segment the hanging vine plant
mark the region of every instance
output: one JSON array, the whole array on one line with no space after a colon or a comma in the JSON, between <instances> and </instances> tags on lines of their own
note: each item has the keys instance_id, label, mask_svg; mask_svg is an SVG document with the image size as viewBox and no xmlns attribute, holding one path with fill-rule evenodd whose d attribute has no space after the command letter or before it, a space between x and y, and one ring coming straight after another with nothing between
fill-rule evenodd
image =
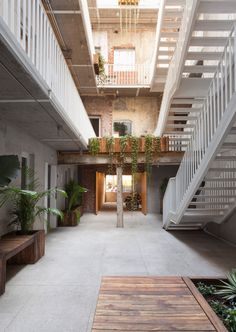
<instances>
[{"instance_id":1,"label":"hanging vine plant","mask_svg":"<svg viewBox=\"0 0 236 332\"><path fill-rule=\"evenodd\" d=\"M129 138L130 137L126 135L121 137L120 138L120 156L119 154L120 160L120 164L123 169L124 169L126 160L126 150Z\"/></svg>"},{"instance_id":2,"label":"hanging vine plant","mask_svg":"<svg viewBox=\"0 0 236 332\"><path fill-rule=\"evenodd\" d=\"M153 143L154 139L153 135L146 135L145 138L145 156L146 170L148 174L150 174L152 166L153 158Z\"/></svg>"},{"instance_id":3,"label":"hanging vine plant","mask_svg":"<svg viewBox=\"0 0 236 332\"><path fill-rule=\"evenodd\" d=\"M153 149L155 154L157 154L161 152L161 138L157 136L153 138Z\"/></svg>"},{"instance_id":4,"label":"hanging vine plant","mask_svg":"<svg viewBox=\"0 0 236 332\"><path fill-rule=\"evenodd\" d=\"M139 142L139 138L134 136L132 136L130 137L131 143L131 171L133 176L136 172L137 174L138 166L138 160Z\"/></svg>"},{"instance_id":5,"label":"hanging vine plant","mask_svg":"<svg viewBox=\"0 0 236 332\"><path fill-rule=\"evenodd\" d=\"M97 156L100 150L100 148L99 139L97 138L91 138L89 141L89 153L94 156Z\"/></svg>"},{"instance_id":6,"label":"hanging vine plant","mask_svg":"<svg viewBox=\"0 0 236 332\"><path fill-rule=\"evenodd\" d=\"M108 173L111 174L112 174L113 170L113 163L114 147L114 142L115 144L114 137L112 136L108 137L106 137L106 148L109 156Z\"/></svg>"}]
</instances>

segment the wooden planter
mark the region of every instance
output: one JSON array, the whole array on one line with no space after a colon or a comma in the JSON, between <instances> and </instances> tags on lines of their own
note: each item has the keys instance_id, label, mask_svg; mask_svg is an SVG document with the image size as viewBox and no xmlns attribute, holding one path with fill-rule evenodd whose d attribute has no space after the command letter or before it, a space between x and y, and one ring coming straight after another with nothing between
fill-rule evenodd
<instances>
[{"instance_id":1,"label":"wooden planter","mask_svg":"<svg viewBox=\"0 0 236 332\"><path fill-rule=\"evenodd\" d=\"M169 150L169 137L164 136L166 137L160 137L160 148L161 152L168 152ZM106 138L99 138L100 153L108 153L106 143ZM114 145L113 152L116 153L120 153L121 149L120 144L120 138L114 138ZM140 137L139 140L139 153L145 153L145 137ZM128 139L127 144L125 151L126 153L130 153L132 149L131 148L131 141L129 140Z\"/></svg>"},{"instance_id":2,"label":"wooden planter","mask_svg":"<svg viewBox=\"0 0 236 332\"><path fill-rule=\"evenodd\" d=\"M17 264L21 265L26 264L33 264L37 262L40 258L44 256L45 252L45 231L43 230L39 230L35 231L29 232L29 235L33 235L34 240L32 244L31 245L27 247L16 255L8 260L9 265L10 264ZM15 232L16 236L18 233L20 237L22 234L19 232Z\"/></svg>"},{"instance_id":3,"label":"wooden planter","mask_svg":"<svg viewBox=\"0 0 236 332\"><path fill-rule=\"evenodd\" d=\"M80 207L78 207L72 211L68 212L64 212L64 217L62 221L61 218L58 222L58 226L63 227L73 227L77 226L79 222L78 220L77 213L80 213L80 217L81 217L83 210L82 206L81 205Z\"/></svg>"},{"instance_id":4,"label":"wooden planter","mask_svg":"<svg viewBox=\"0 0 236 332\"><path fill-rule=\"evenodd\" d=\"M199 282L203 282L207 284L211 284L209 283L215 284L215 285L220 283L220 280L225 279L223 278L221 279L215 278L198 277L194 278L184 278L185 283L189 286L188 287L198 302L203 309L210 320L216 331L221 332L227 332L228 330L223 323L219 317L218 317L202 294L200 293L195 285L195 284Z\"/></svg>"}]
</instances>

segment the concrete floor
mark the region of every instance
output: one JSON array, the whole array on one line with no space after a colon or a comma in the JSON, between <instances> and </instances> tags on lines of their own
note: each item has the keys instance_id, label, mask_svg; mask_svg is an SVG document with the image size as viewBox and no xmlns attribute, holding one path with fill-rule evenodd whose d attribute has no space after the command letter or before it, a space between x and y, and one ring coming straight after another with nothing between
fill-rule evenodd
<instances>
[{"instance_id":1,"label":"concrete floor","mask_svg":"<svg viewBox=\"0 0 236 332\"><path fill-rule=\"evenodd\" d=\"M144 216L139 212L126 212L125 217L125 229L116 229L116 214L112 212L104 212L96 216L87 214L82 217L81 224L75 228L59 228L50 233L47 237L46 255L37 264L20 267L8 267L8 280L5 293L0 299L0 331L23 332L59 332L63 331L90 332L99 289L100 280L102 275L183 275L222 276L228 270L236 266L236 249L201 232L175 232L169 233L163 230L160 218L154 215Z\"/></svg>"}]
</instances>

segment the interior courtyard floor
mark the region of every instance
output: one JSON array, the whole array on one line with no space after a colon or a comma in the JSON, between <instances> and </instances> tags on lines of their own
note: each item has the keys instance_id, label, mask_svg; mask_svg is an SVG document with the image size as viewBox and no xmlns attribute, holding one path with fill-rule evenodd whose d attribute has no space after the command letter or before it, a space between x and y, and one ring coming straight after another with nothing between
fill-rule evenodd
<instances>
[{"instance_id":1,"label":"interior courtyard floor","mask_svg":"<svg viewBox=\"0 0 236 332\"><path fill-rule=\"evenodd\" d=\"M0 297L0 331L23 332L59 332L63 331L90 332L91 328L100 284L101 276L132 275L148 276L152 275L203 276L222 276L230 269L236 266L236 248L199 231L179 231L167 232L163 230L160 216L154 215L145 216L139 212L125 212L125 229L116 229L116 213L107 211L96 216L92 214L86 214L81 218L81 222L78 227L58 228L52 231L47 235L45 256L35 265L19 266L8 266L7 271L6 293Z\"/></svg>"}]
</instances>

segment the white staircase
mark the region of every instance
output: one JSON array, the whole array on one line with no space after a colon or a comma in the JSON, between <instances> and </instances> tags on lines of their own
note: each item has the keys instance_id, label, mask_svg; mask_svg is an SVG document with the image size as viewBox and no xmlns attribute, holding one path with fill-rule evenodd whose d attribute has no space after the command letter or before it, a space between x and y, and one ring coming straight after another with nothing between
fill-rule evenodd
<instances>
[{"instance_id":1,"label":"white staircase","mask_svg":"<svg viewBox=\"0 0 236 332\"><path fill-rule=\"evenodd\" d=\"M185 150L185 154L176 177L170 179L164 199L163 221L165 229L183 229L202 228L210 221L221 223L230 215L236 206L236 115L236 83L235 54L236 42L235 31L236 9L236 1L230 0L186 0L182 17L180 29L175 51L170 62L157 126L155 135L168 135L181 150ZM158 91L157 85L153 84L152 91ZM164 25L160 23L159 30L163 31ZM157 48L157 60L160 58Z\"/></svg>"},{"instance_id":2,"label":"white staircase","mask_svg":"<svg viewBox=\"0 0 236 332\"><path fill-rule=\"evenodd\" d=\"M160 7L158 13L158 19L156 33L155 49L152 66L153 66L153 75L151 81L151 91L163 91L164 89L170 62L174 53L179 35L180 28L185 4L185 0L161 0Z\"/></svg>"},{"instance_id":3,"label":"white staircase","mask_svg":"<svg viewBox=\"0 0 236 332\"><path fill-rule=\"evenodd\" d=\"M235 24L226 43L225 48L205 98L202 99L201 106L197 105L197 113L193 112L189 113L195 115L194 124L192 127L185 153L176 177L171 179L168 185L164 199L163 216L164 228L169 229L202 228L207 222L223 223L236 207L236 90L236 26Z\"/></svg>"}]
</instances>

